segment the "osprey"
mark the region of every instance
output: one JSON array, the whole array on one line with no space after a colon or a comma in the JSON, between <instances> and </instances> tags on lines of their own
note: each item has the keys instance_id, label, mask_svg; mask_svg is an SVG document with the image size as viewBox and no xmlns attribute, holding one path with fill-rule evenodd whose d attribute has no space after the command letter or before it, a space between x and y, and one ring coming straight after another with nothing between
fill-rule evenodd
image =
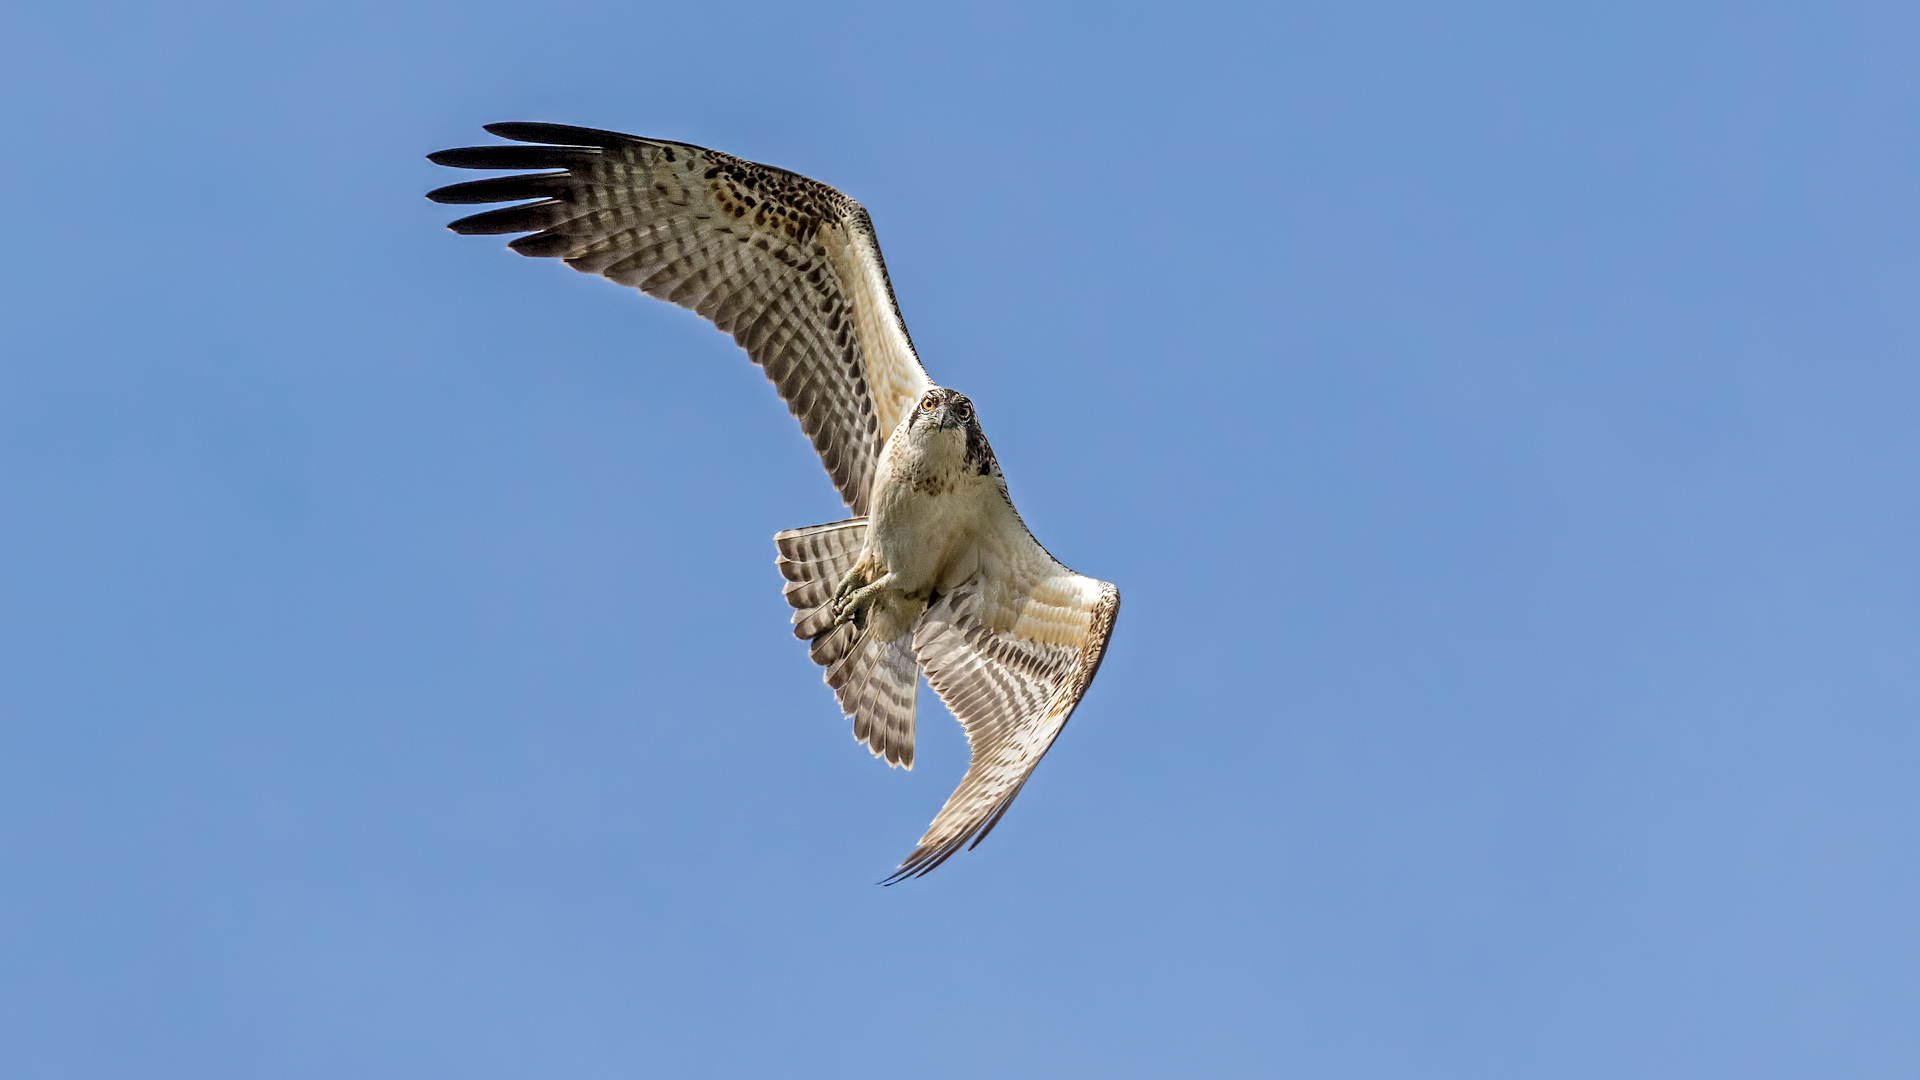
<instances>
[{"instance_id":1,"label":"osprey","mask_svg":"<svg viewBox=\"0 0 1920 1080\"><path fill-rule=\"evenodd\" d=\"M456 168L542 171L455 184L428 193L440 203L518 203L456 220L448 227L461 234L525 234L507 245L523 255L549 257L695 311L732 337L765 372L817 451L852 518L776 533L777 560L797 637L804 639L858 739L892 766L912 766L915 700L920 671L962 724L971 750L965 777L887 883L930 872L970 840L975 846L998 823L1087 690L1106 649L1120 602L1114 585L1076 574L1049 555L1022 523L970 399L933 383L921 366L900 314L868 213L847 195L803 176L688 144L563 125L502 122L486 131L525 144L445 149L428 160Z\"/></svg>"}]
</instances>

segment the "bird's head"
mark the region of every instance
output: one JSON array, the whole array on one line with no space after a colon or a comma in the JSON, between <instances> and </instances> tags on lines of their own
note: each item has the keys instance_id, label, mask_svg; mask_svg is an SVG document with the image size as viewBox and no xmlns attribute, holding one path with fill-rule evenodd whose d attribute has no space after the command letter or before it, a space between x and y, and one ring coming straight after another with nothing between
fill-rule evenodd
<instances>
[{"instance_id":1,"label":"bird's head","mask_svg":"<svg viewBox=\"0 0 1920 1080\"><path fill-rule=\"evenodd\" d=\"M938 460L951 454L955 464L984 476L996 472L997 465L971 402L966 396L947 388L936 387L923 394L913 407L906 421L907 438Z\"/></svg>"},{"instance_id":2,"label":"bird's head","mask_svg":"<svg viewBox=\"0 0 1920 1080\"><path fill-rule=\"evenodd\" d=\"M915 406L909 423L913 428L951 432L978 426L973 406L967 397L951 389L935 387L924 394Z\"/></svg>"}]
</instances>

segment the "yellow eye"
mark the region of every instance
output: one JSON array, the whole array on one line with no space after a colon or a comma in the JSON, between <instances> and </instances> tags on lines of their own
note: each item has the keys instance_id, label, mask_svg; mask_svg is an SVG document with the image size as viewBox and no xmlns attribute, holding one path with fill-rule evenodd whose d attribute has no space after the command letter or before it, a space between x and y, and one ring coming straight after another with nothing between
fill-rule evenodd
<instances>
[{"instance_id":1,"label":"yellow eye","mask_svg":"<svg viewBox=\"0 0 1920 1080\"><path fill-rule=\"evenodd\" d=\"M930 399L924 399L921 404L922 411L932 411L935 407L935 403Z\"/></svg>"},{"instance_id":2,"label":"yellow eye","mask_svg":"<svg viewBox=\"0 0 1920 1080\"><path fill-rule=\"evenodd\" d=\"M957 415L963 422L972 418L972 411L969 406L963 405L956 410Z\"/></svg>"}]
</instances>

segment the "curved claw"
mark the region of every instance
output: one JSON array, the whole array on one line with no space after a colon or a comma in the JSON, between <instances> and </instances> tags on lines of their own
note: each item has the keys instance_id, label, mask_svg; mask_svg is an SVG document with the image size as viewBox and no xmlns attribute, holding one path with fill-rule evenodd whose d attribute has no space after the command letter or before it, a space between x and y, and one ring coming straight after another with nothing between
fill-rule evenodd
<instances>
[{"instance_id":1,"label":"curved claw","mask_svg":"<svg viewBox=\"0 0 1920 1080\"><path fill-rule=\"evenodd\" d=\"M890 584L892 574L882 575L879 579L858 587L853 587L853 575L849 574L848 579L844 580L833 602L832 612L837 626L852 621L858 630L865 630L867 614L881 589Z\"/></svg>"},{"instance_id":2,"label":"curved claw","mask_svg":"<svg viewBox=\"0 0 1920 1080\"><path fill-rule=\"evenodd\" d=\"M834 626L842 625L853 618L852 608L854 599L862 584L855 572L850 572L841 579L831 603L830 612L834 619Z\"/></svg>"}]
</instances>

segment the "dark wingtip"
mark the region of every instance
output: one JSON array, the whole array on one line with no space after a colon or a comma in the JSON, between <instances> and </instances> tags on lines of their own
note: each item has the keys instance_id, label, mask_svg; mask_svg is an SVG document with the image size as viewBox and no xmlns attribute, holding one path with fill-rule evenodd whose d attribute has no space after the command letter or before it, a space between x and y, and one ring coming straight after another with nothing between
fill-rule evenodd
<instances>
[{"instance_id":1,"label":"dark wingtip","mask_svg":"<svg viewBox=\"0 0 1920 1080\"><path fill-rule=\"evenodd\" d=\"M455 232L466 235L494 235L512 233L535 232L551 228L562 221L573 212L564 200L544 200L536 203L516 205L479 213L452 222L447 227Z\"/></svg>"},{"instance_id":2,"label":"dark wingtip","mask_svg":"<svg viewBox=\"0 0 1920 1080\"><path fill-rule=\"evenodd\" d=\"M508 248L524 256L535 257L558 257L566 255L575 246L572 238L558 232L541 232L519 238L508 243Z\"/></svg>"},{"instance_id":3,"label":"dark wingtip","mask_svg":"<svg viewBox=\"0 0 1920 1080\"><path fill-rule=\"evenodd\" d=\"M924 876L941 865L959 849L950 842L931 848L924 846L916 848L896 869L889 877L878 884L889 886L905 880Z\"/></svg>"},{"instance_id":4,"label":"dark wingtip","mask_svg":"<svg viewBox=\"0 0 1920 1080\"><path fill-rule=\"evenodd\" d=\"M890 875L878 883L881 887L889 887L916 875L914 873L924 849L916 848Z\"/></svg>"},{"instance_id":5,"label":"dark wingtip","mask_svg":"<svg viewBox=\"0 0 1920 1080\"><path fill-rule=\"evenodd\" d=\"M429 192L426 197L432 201L445 204L472 204L513 201L536 198L568 198L571 193L570 180L564 173L543 173L520 176L496 177L444 186Z\"/></svg>"},{"instance_id":6,"label":"dark wingtip","mask_svg":"<svg viewBox=\"0 0 1920 1080\"><path fill-rule=\"evenodd\" d=\"M598 159L601 150L591 147L534 146L515 146L508 145L452 148L427 155L429 162L443 166L474 169L567 169Z\"/></svg>"},{"instance_id":7,"label":"dark wingtip","mask_svg":"<svg viewBox=\"0 0 1920 1080\"><path fill-rule=\"evenodd\" d=\"M608 130L557 124L530 122L503 122L484 125L485 130L499 137L521 142L594 147L613 149L632 145L641 141L638 137Z\"/></svg>"}]
</instances>

